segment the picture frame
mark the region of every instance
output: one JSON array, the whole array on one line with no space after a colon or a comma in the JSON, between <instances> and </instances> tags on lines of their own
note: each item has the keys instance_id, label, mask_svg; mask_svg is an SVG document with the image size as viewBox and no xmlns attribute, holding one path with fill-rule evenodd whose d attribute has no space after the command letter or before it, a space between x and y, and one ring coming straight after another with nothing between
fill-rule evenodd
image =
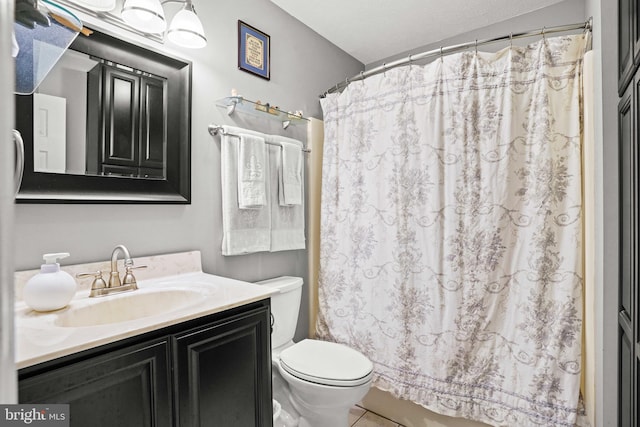
<instances>
[{"instance_id":1,"label":"picture frame","mask_svg":"<svg viewBox=\"0 0 640 427\"><path fill-rule=\"evenodd\" d=\"M270 36L250 25L238 19L238 67L239 69L270 81Z\"/></svg>"}]
</instances>

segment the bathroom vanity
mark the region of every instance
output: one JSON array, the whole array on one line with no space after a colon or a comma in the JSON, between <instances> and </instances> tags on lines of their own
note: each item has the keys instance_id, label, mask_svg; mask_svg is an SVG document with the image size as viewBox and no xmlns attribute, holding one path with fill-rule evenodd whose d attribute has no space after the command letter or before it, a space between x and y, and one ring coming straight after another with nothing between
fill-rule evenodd
<instances>
[{"instance_id":1,"label":"bathroom vanity","mask_svg":"<svg viewBox=\"0 0 640 427\"><path fill-rule=\"evenodd\" d=\"M197 272L187 273L139 281L140 290L102 298L88 298L88 290L82 290L66 309L50 313L36 313L17 303L16 316L20 403L70 403L71 425L75 427L98 426L272 426L270 311L270 291L260 286ZM150 258L139 263L149 263Z\"/></svg>"}]
</instances>

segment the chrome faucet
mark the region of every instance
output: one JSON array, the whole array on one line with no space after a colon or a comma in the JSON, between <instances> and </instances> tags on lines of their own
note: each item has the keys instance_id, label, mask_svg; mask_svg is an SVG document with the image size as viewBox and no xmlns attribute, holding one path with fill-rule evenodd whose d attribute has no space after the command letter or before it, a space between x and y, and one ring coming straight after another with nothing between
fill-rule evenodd
<instances>
[{"instance_id":1,"label":"chrome faucet","mask_svg":"<svg viewBox=\"0 0 640 427\"><path fill-rule=\"evenodd\" d=\"M108 285L102 277L102 271L98 271L94 273L85 273L77 274L76 277L80 278L93 276L94 280L91 287L90 297L98 297L120 292L130 291L138 289L136 279L132 272L133 269L146 268L146 266L139 266L135 267L128 250L124 245L118 245L113 250L111 258L111 270ZM121 252L124 257L125 275L121 282L117 264L118 256Z\"/></svg>"}]
</instances>

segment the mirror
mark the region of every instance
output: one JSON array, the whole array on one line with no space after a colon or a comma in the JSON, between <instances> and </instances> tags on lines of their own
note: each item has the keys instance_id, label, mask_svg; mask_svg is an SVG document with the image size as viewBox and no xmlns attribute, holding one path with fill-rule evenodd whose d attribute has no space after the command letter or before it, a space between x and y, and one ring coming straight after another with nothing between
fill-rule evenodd
<instances>
[{"instance_id":1,"label":"mirror","mask_svg":"<svg viewBox=\"0 0 640 427\"><path fill-rule=\"evenodd\" d=\"M124 41L95 30L90 36L79 35L32 96L16 95L16 129L21 132L25 145L25 167L23 181L17 196L17 202L134 203L190 203L191 64Z\"/></svg>"}]
</instances>

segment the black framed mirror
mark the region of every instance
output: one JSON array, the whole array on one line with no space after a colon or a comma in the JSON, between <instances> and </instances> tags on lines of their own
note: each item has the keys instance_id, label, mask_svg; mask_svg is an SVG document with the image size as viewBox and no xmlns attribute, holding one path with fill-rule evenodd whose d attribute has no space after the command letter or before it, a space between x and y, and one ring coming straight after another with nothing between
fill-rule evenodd
<instances>
[{"instance_id":1,"label":"black framed mirror","mask_svg":"<svg viewBox=\"0 0 640 427\"><path fill-rule=\"evenodd\" d=\"M22 184L16 198L20 203L190 203L191 93L191 63L133 44L95 30L90 36L79 35L33 95L15 95L16 109L16 128L23 136L25 147L25 166Z\"/></svg>"}]
</instances>

